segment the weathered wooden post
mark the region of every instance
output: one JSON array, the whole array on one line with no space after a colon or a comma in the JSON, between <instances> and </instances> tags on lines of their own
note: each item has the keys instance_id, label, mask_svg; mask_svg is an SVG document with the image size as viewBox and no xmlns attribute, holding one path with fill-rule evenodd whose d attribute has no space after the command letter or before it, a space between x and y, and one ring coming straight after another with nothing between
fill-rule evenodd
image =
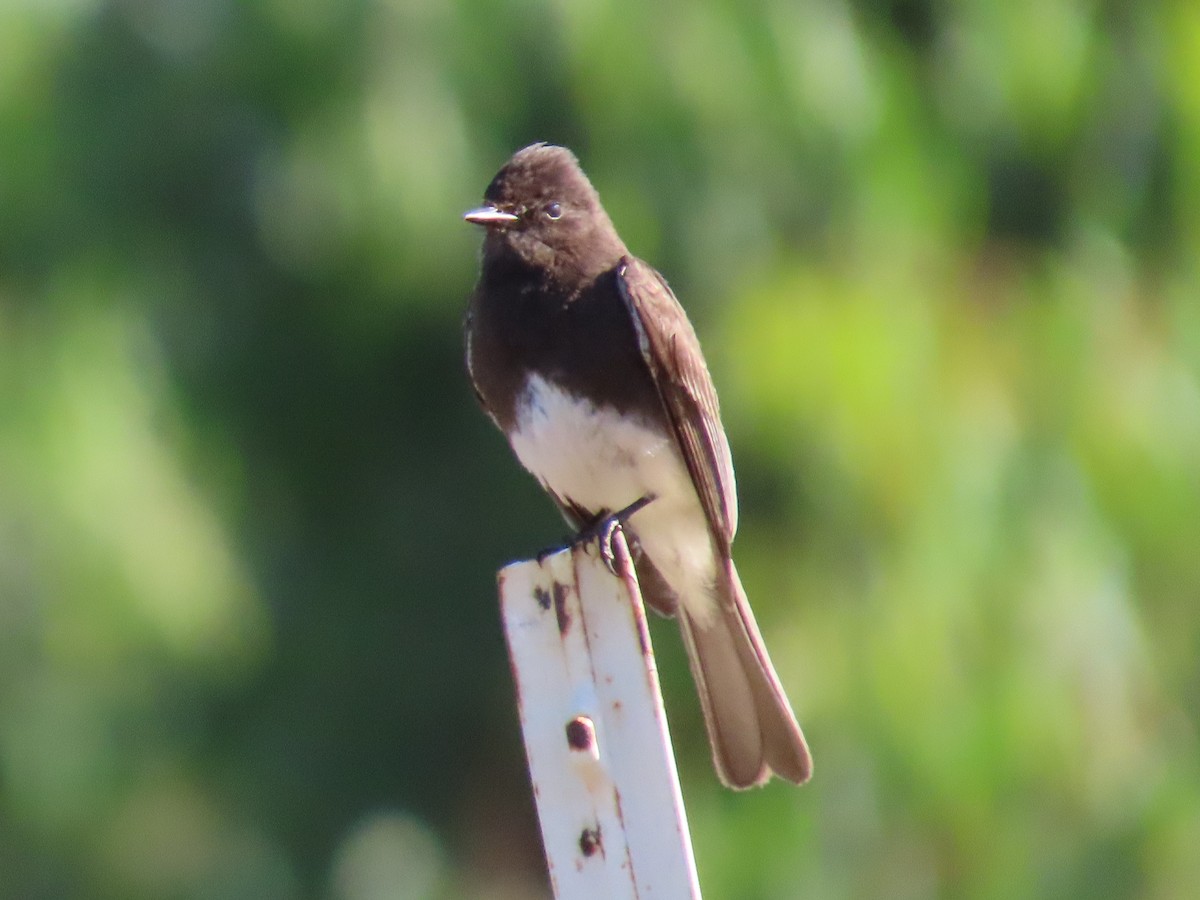
<instances>
[{"instance_id":1,"label":"weathered wooden post","mask_svg":"<svg viewBox=\"0 0 1200 900\"><path fill-rule=\"evenodd\" d=\"M642 600L626 541L618 526L612 534L613 573L594 540L559 551L543 559L513 563L498 574L502 613L518 696L519 710L551 882L558 900L640 898L700 898L696 870Z\"/></svg>"}]
</instances>

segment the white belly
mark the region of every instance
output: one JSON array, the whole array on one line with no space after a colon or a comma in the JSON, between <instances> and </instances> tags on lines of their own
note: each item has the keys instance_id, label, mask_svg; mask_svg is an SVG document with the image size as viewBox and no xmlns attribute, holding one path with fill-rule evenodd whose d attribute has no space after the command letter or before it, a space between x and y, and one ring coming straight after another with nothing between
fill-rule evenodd
<instances>
[{"instance_id":1,"label":"white belly","mask_svg":"<svg viewBox=\"0 0 1200 900\"><path fill-rule=\"evenodd\" d=\"M714 607L715 558L705 515L684 462L672 436L568 393L532 374L518 405L516 428L510 436L511 445L522 465L558 496L591 511L618 511L648 494L657 498L628 521L642 548L694 617L703 621Z\"/></svg>"}]
</instances>

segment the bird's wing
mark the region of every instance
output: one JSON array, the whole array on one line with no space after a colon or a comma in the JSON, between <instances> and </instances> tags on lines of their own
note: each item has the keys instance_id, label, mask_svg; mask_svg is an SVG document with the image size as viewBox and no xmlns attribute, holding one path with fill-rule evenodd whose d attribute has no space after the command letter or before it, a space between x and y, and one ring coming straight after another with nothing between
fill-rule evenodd
<instances>
[{"instance_id":1,"label":"bird's wing","mask_svg":"<svg viewBox=\"0 0 1200 900\"><path fill-rule=\"evenodd\" d=\"M736 489L730 451L720 418L718 399L696 335L682 307L661 275L646 263L632 256L624 258L617 271L618 285L638 337L640 350L651 372L692 479L715 535L728 546L737 530Z\"/></svg>"}]
</instances>

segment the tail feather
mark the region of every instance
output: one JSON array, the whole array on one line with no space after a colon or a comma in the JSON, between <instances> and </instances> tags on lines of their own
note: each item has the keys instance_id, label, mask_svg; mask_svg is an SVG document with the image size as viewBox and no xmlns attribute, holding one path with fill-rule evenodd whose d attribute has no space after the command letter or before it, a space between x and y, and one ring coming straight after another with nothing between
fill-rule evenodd
<instances>
[{"instance_id":1,"label":"tail feather","mask_svg":"<svg viewBox=\"0 0 1200 900\"><path fill-rule=\"evenodd\" d=\"M727 595L718 602L719 612L709 621L697 621L680 605L680 623L713 752L715 766L721 780L731 788L747 788L764 783L772 773L800 785L811 776L812 764L809 749L772 664L732 561L728 562Z\"/></svg>"}]
</instances>

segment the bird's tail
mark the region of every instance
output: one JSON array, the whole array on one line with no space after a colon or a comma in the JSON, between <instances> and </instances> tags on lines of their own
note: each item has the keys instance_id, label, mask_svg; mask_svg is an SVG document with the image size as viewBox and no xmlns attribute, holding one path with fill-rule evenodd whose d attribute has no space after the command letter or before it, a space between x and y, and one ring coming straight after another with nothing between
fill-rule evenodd
<instances>
[{"instance_id":1,"label":"bird's tail","mask_svg":"<svg viewBox=\"0 0 1200 900\"><path fill-rule=\"evenodd\" d=\"M813 763L805 740L769 656L731 559L724 587L729 596L718 599L718 612L704 623L692 617L681 603L679 610L681 627L694 679L699 693L717 774L730 788L743 789L764 783L772 773L799 785L810 778Z\"/></svg>"}]
</instances>

